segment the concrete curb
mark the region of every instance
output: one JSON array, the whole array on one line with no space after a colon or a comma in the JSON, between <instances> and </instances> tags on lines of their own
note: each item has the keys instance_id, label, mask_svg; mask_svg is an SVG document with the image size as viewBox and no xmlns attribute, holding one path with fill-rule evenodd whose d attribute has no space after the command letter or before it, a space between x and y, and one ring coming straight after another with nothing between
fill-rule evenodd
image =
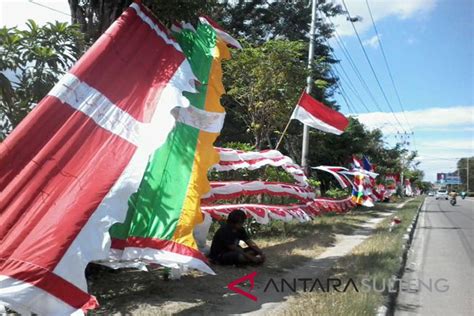
<instances>
[{"instance_id":1,"label":"concrete curb","mask_svg":"<svg viewBox=\"0 0 474 316\"><path fill-rule=\"evenodd\" d=\"M402 246L403 252L400 258L400 267L396 274L392 276L395 281L394 286L396 290L395 292L389 294L388 299L387 305L383 315L388 316L394 315L397 300L399 292L400 280L402 279L406 265L409 250L410 250L419 216L421 210L425 204L426 198L425 198L419 207L413 219L411 225L407 229L406 234L404 234L403 238L405 242ZM377 314L380 316L383 314Z\"/></svg>"}]
</instances>

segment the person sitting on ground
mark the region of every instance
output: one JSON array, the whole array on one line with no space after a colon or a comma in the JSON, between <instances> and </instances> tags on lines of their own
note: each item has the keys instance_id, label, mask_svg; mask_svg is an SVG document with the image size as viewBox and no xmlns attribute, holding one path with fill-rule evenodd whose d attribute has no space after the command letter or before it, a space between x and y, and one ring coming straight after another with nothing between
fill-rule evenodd
<instances>
[{"instance_id":1,"label":"person sitting on ground","mask_svg":"<svg viewBox=\"0 0 474 316\"><path fill-rule=\"evenodd\" d=\"M213 261L222 265L234 265L257 264L262 264L265 260L265 256L260 248L250 239L243 226L246 216L245 212L241 210L235 210L228 215L227 222L217 230L213 238L209 257ZM244 241L248 247L242 248L239 244L240 241Z\"/></svg>"}]
</instances>

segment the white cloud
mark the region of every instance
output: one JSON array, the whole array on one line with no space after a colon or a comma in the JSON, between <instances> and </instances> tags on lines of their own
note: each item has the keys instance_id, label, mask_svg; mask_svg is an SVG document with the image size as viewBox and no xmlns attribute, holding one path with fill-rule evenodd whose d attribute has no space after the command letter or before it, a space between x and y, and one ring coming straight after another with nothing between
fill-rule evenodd
<instances>
[{"instance_id":1,"label":"white cloud","mask_svg":"<svg viewBox=\"0 0 474 316\"><path fill-rule=\"evenodd\" d=\"M363 41L363 45L367 47L368 46L375 49L376 48L378 48L379 44L379 36L378 38L376 34L369 39ZM382 37L381 34L380 37Z\"/></svg>"},{"instance_id":2,"label":"white cloud","mask_svg":"<svg viewBox=\"0 0 474 316\"><path fill-rule=\"evenodd\" d=\"M430 129L437 131L446 128L451 131L456 131L463 128L469 130L474 126L474 106L457 106L459 107L439 108L430 108L421 110L407 111L405 113L397 112L393 114L389 112L375 112L356 115L361 122L369 128L380 128L386 134L391 134L396 133L398 124L394 116L396 116L398 120L406 130L409 130L409 126L416 130Z\"/></svg>"},{"instance_id":3,"label":"white cloud","mask_svg":"<svg viewBox=\"0 0 474 316\"><path fill-rule=\"evenodd\" d=\"M406 19L416 17L422 17L431 12L436 5L437 0L387 0L383 1L368 1L374 18L376 22L385 18L393 16L402 19ZM361 34L372 28L372 23L365 1L359 0L345 0L349 11L352 17L361 16L363 20L355 23L358 32ZM350 22L346 20L346 16L342 15L331 19L337 27L338 33L342 36L349 36L354 35L354 32ZM342 4L342 0L333 0L337 4Z\"/></svg>"},{"instance_id":4,"label":"white cloud","mask_svg":"<svg viewBox=\"0 0 474 316\"><path fill-rule=\"evenodd\" d=\"M40 25L50 22L58 21L63 22L70 22L71 19L69 15L70 11L68 3L66 0L36 0L37 5L27 0L0 0L0 27L6 26L11 27L17 26L22 29L24 29L27 19L32 19ZM50 7L49 9L39 5L44 5Z\"/></svg>"},{"instance_id":5,"label":"white cloud","mask_svg":"<svg viewBox=\"0 0 474 316\"><path fill-rule=\"evenodd\" d=\"M419 145L418 148L423 148L425 152L431 150L435 153L439 151L439 149L446 149L452 151L474 151L474 138L472 137L469 139L457 139L439 140L426 142ZM453 153L454 156L458 153Z\"/></svg>"},{"instance_id":6,"label":"white cloud","mask_svg":"<svg viewBox=\"0 0 474 316\"><path fill-rule=\"evenodd\" d=\"M395 115L406 129L408 129L407 121L415 132L414 140L416 141L416 146L409 146L412 150L417 149L419 156L417 160L421 162L419 168L425 172L425 179L429 181L435 181L437 172L451 172L456 170L456 163L461 157L474 156L474 106L459 106L447 108L430 108L421 110L407 111L404 116L401 112L395 113ZM366 113L357 115L360 121L370 129L376 128L380 128L385 135L396 134L396 121L391 113L373 112L375 113ZM417 132L422 132L423 137Z\"/></svg>"}]
</instances>

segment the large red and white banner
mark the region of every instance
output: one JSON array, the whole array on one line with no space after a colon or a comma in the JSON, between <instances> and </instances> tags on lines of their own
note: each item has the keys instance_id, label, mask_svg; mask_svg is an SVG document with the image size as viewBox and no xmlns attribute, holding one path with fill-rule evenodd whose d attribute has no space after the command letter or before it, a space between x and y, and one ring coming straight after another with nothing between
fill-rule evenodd
<instances>
[{"instance_id":1,"label":"large red and white banner","mask_svg":"<svg viewBox=\"0 0 474 316\"><path fill-rule=\"evenodd\" d=\"M167 31L141 5L134 3L98 40L0 146L0 303L26 314L31 312L43 315L82 314L98 304L95 298L88 294L84 271L90 261L106 258L110 247L109 229L112 224L125 219L128 198L137 188L142 177L150 154L164 142L175 121L170 112L174 107L186 107L190 103L182 96L183 91L194 92L194 78L189 64L177 43L167 35Z\"/></svg>"},{"instance_id":2,"label":"large red and white banner","mask_svg":"<svg viewBox=\"0 0 474 316\"><path fill-rule=\"evenodd\" d=\"M319 130L330 133L339 135L342 134L347 127L349 123L348 119L343 115L311 97L307 92L303 92L292 114L291 119L296 119L305 124Z\"/></svg>"}]
</instances>

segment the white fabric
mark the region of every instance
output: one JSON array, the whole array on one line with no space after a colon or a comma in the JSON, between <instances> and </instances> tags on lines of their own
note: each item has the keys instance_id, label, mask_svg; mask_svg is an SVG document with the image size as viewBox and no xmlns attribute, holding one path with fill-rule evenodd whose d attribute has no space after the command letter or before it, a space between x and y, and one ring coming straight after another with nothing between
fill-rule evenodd
<instances>
[{"instance_id":1,"label":"white fabric","mask_svg":"<svg viewBox=\"0 0 474 316\"><path fill-rule=\"evenodd\" d=\"M206 254L209 252L209 248L207 245L207 238L208 232L212 223L212 219L210 215L206 213L203 213L203 218L204 216L203 222L195 226L193 232L193 236L197 244L198 248L202 253Z\"/></svg>"},{"instance_id":2,"label":"white fabric","mask_svg":"<svg viewBox=\"0 0 474 316\"><path fill-rule=\"evenodd\" d=\"M181 255L176 253L158 249L150 248L127 247L123 252L122 256L122 260L132 260L139 257L143 262L156 263L166 267L178 269L182 266L194 269L197 269L212 275L215 275L215 272L205 263L201 260L193 257Z\"/></svg>"},{"instance_id":3,"label":"white fabric","mask_svg":"<svg viewBox=\"0 0 474 316\"><path fill-rule=\"evenodd\" d=\"M319 130L330 133L338 135L342 134L344 131L338 129L315 117L301 106L297 105L292 114L291 119L296 119L305 124Z\"/></svg>"},{"instance_id":4,"label":"white fabric","mask_svg":"<svg viewBox=\"0 0 474 316\"><path fill-rule=\"evenodd\" d=\"M204 131L211 133L220 133L223 126L226 113L216 112L210 112L197 108L193 106L190 106L186 108L175 108L172 112L175 117L177 121Z\"/></svg>"},{"instance_id":5,"label":"white fabric","mask_svg":"<svg viewBox=\"0 0 474 316\"><path fill-rule=\"evenodd\" d=\"M220 163L213 166L213 169L220 172L234 170L242 169L255 170L267 165L278 167L282 167L287 172L301 185L305 186L309 185L306 177L302 169L289 157L276 150L270 150L258 152L247 152L233 149L223 148L216 148L220 156ZM221 162L226 162L229 164L224 164ZM251 161L253 160L259 160L257 161Z\"/></svg>"},{"instance_id":6,"label":"white fabric","mask_svg":"<svg viewBox=\"0 0 474 316\"><path fill-rule=\"evenodd\" d=\"M216 32L216 34L220 39L234 47L240 49L242 49L242 47L239 42L227 33L223 31L212 26L209 22L205 17L199 17L200 22L204 24L208 24L209 26L213 27Z\"/></svg>"},{"instance_id":7,"label":"white fabric","mask_svg":"<svg viewBox=\"0 0 474 316\"><path fill-rule=\"evenodd\" d=\"M166 43L170 45L173 45L176 50L182 52L182 50L178 43L173 40L173 39L169 38L167 34L157 26L155 22L154 22L143 12L138 4L134 2L129 6L132 8L136 11L138 16L148 25L149 25L152 30L154 30L157 35L162 38L165 42Z\"/></svg>"},{"instance_id":8,"label":"white fabric","mask_svg":"<svg viewBox=\"0 0 474 316\"><path fill-rule=\"evenodd\" d=\"M289 184L281 183L271 183L260 181L253 181L247 182L233 181L231 182L211 182L211 191L206 194L202 197L204 199L213 197L217 195L229 195L237 193L244 191L255 191L266 190L275 193L285 193L298 196L304 199L315 199L315 193L308 189Z\"/></svg>"},{"instance_id":9,"label":"white fabric","mask_svg":"<svg viewBox=\"0 0 474 316\"><path fill-rule=\"evenodd\" d=\"M138 121L125 111L114 104L100 92L79 79L71 73L66 73L61 79L52 89L48 94L57 98L62 102L67 104L88 116L103 128L135 145L139 144L139 136L143 129L145 124Z\"/></svg>"},{"instance_id":10,"label":"white fabric","mask_svg":"<svg viewBox=\"0 0 474 316\"><path fill-rule=\"evenodd\" d=\"M327 172L333 175L341 186L343 188L347 188L347 184L343 181L341 177L343 177L346 179L353 185L351 181L343 174L341 174L330 169L333 168L340 168L345 171L347 171L347 169L342 167L321 166L319 166L317 167L313 167L312 169L315 169Z\"/></svg>"},{"instance_id":11,"label":"white fabric","mask_svg":"<svg viewBox=\"0 0 474 316\"><path fill-rule=\"evenodd\" d=\"M0 304L4 305L9 308L13 309L21 315L29 315L32 311L41 315L84 315L83 311L80 308L79 310L67 304L61 300L39 288L32 285L32 284L15 279L4 275L0 275L0 296L4 301L0 300Z\"/></svg>"},{"instance_id":12,"label":"white fabric","mask_svg":"<svg viewBox=\"0 0 474 316\"><path fill-rule=\"evenodd\" d=\"M126 168L82 229L55 268L53 272L75 285L84 291L88 291L84 274L85 266L91 261L104 259L108 257L111 242L109 232L110 227L115 223L124 221L128 208L128 200L131 194L137 190L143 176L150 153L163 144L174 125L174 118L170 113L172 108L177 105L182 106L189 106L189 101L182 95L183 89L179 88L175 83L188 80L192 74L191 69L186 59L163 90L155 112L149 127L149 131L161 131L152 135L146 134L145 137L139 136L141 142ZM185 91L194 91L193 86L188 86Z\"/></svg>"}]
</instances>

